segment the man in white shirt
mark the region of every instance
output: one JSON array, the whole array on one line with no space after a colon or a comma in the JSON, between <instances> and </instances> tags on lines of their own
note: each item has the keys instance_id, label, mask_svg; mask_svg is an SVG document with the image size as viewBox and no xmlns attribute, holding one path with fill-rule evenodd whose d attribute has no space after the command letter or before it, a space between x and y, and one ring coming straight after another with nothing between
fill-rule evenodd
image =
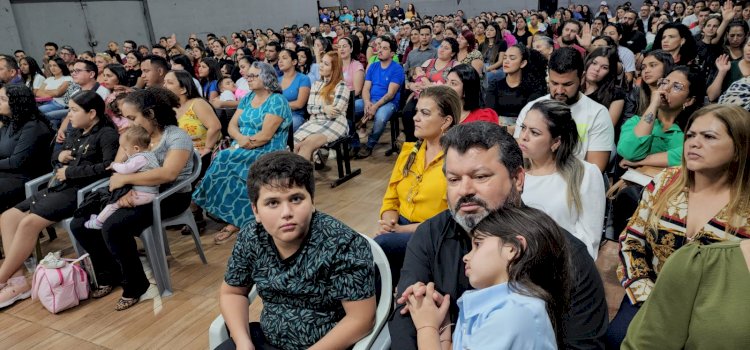
<instances>
[{"instance_id":1,"label":"man in white shirt","mask_svg":"<svg viewBox=\"0 0 750 350\"><path fill-rule=\"evenodd\" d=\"M579 158L595 165L603 172L609 161L610 155L614 148L614 129L607 109L586 96L579 91L584 65L581 55L574 49L570 47L564 47L555 50L551 56L549 64L549 80L548 85L550 93L534 101L529 102L521 111L517 119L513 135L518 138L526 115L535 102L553 98L570 106L572 115L577 126L580 138L580 147L577 154Z\"/></svg>"},{"instance_id":2,"label":"man in white shirt","mask_svg":"<svg viewBox=\"0 0 750 350\"><path fill-rule=\"evenodd\" d=\"M66 94L73 96L80 91L90 90L95 92L104 100L111 93L106 87L102 86L97 82L98 70L96 65L90 61L79 59L73 64L73 68L70 73L74 83L69 84L68 90ZM58 129L57 142L59 145L65 140L65 135L69 125L68 108L57 111L53 111L48 114L48 118L55 120L62 120Z\"/></svg>"}]
</instances>

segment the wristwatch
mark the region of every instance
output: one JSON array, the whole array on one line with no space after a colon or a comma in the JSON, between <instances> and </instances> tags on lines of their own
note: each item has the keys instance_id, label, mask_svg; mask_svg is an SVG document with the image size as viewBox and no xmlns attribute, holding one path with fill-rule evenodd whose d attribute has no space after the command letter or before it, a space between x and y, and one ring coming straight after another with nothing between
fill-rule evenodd
<instances>
[{"instance_id":1,"label":"wristwatch","mask_svg":"<svg viewBox=\"0 0 750 350\"><path fill-rule=\"evenodd\" d=\"M644 121L649 124L650 124L654 123L655 117L654 113L648 113L643 117L643 121Z\"/></svg>"}]
</instances>

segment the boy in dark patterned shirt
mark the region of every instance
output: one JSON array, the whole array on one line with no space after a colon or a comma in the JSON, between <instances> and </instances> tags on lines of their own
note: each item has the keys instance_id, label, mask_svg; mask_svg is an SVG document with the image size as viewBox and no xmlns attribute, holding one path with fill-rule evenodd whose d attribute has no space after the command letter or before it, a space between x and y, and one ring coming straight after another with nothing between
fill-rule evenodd
<instances>
[{"instance_id":1,"label":"boy in dark patterned shirt","mask_svg":"<svg viewBox=\"0 0 750 350\"><path fill-rule=\"evenodd\" d=\"M373 258L368 242L356 232L331 216L315 211L313 204L314 181L312 164L300 156L284 151L266 154L251 166L248 182L249 193L256 220L241 230L230 258L220 296L220 307L232 338L217 349L281 348L286 349L342 349L350 347L369 332L373 326L376 307ZM260 322L248 326L248 293L254 284L263 302L263 309Z\"/></svg>"}]
</instances>

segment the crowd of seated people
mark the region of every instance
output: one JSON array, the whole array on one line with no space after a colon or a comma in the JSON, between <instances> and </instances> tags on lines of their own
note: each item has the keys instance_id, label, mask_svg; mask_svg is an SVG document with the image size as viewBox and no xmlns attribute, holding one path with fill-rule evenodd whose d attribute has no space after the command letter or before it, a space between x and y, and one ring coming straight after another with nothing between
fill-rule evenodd
<instances>
[{"instance_id":1,"label":"crowd of seated people","mask_svg":"<svg viewBox=\"0 0 750 350\"><path fill-rule=\"evenodd\" d=\"M91 294L98 299L122 287L116 310L132 308L149 286L133 238L152 223L151 204L138 201L136 188L165 187L190 175L195 151L204 165L197 182L162 201L165 218L191 208L198 219L206 215L225 226L213 236L215 244L234 243L219 301L232 337L221 349L263 345L280 348L348 348L368 332L374 316L374 278L368 245L340 221L314 210L314 170L325 169L328 143L342 139L350 145L350 158L393 168L372 235L388 256L397 302L387 324L393 349L476 348L641 348L674 342L676 348L742 343L747 336L738 328L722 329L720 339L695 323L721 325L705 308L726 299L741 302L738 290L749 283L745 274L720 289L691 274L718 277L706 264L743 274L750 247L733 241L750 237L750 168L747 149L750 142L750 2L647 0L641 3L602 4L598 9L572 4L553 13L526 9L431 15L398 1L364 9L319 12L320 25L296 24L279 29L242 29L227 36L191 34L183 43L173 34L148 47L129 40L108 43L106 52L88 52L48 41L38 61L21 50L0 57L0 230L5 258L0 266L0 309L30 296L23 266L43 228L72 216L71 232L90 255L100 287ZM95 229L85 223L91 218L76 211L76 190L107 176L110 190L124 192L115 211ZM112 173L110 163L125 163L133 151L118 138L133 124L146 130L156 162L150 169L132 174ZM263 311L272 316L249 326L243 306L252 286L272 304ZM52 171L48 188L26 199L24 183ZM373 157L384 135L401 148L397 159ZM316 327L293 320L313 312L326 314ZM656 169L650 182L635 183L629 173ZM749 321L744 304L728 321L733 325ZM404 125L399 133L388 135L388 123ZM694 303L696 293L711 293L705 302ZM618 266L610 270L597 269L598 263ZM300 280L304 268L315 280Z\"/></svg>"}]
</instances>

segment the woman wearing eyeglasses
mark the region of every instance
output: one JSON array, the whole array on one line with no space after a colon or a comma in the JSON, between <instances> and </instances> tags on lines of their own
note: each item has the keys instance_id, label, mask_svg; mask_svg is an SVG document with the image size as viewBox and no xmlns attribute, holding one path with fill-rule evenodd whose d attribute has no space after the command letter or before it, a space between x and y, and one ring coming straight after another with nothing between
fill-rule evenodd
<instances>
[{"instance_id":1,"label":"woman wearing eyeglasses","mask_svg":"<svg viewBox=\"0 0 750 350\"><path fill-rule=\"evenodd\" d=\"M649 104L642 116L635 115L623 124L617 146L617 152L623 158L620 162L620 168L636 168L642 166L667 167L678 166L682 161L685 124L690 116L703 104L706 88L699 69L685 66L677 66L664 78L659 79L656 84L657 88L652 90ZM614 200L613 229L618 233L625 229L628 220L637 207L643 188L638 185L631 185L621 191Z\"/></svg>"},{"instance_id":2,"label":"woman wearing eyeglasses","mask_svg":"<svg viewBox=\"0 0 750 350\"><path fill-rule=\"evenodd\" d=\"M622 126L617 152L625 159L619 164L623 167L632 167L648 165L660 167L675 166L681 163L684 136L683 129L688 117L703 104L706 89L704 80L700 78L700 73L697 69L689 68L685 66L677 66L665 77L657 81L657 89L652 90L650 102L642 116L635 116L631 118Z\"/></svg>"}]
</instances>

